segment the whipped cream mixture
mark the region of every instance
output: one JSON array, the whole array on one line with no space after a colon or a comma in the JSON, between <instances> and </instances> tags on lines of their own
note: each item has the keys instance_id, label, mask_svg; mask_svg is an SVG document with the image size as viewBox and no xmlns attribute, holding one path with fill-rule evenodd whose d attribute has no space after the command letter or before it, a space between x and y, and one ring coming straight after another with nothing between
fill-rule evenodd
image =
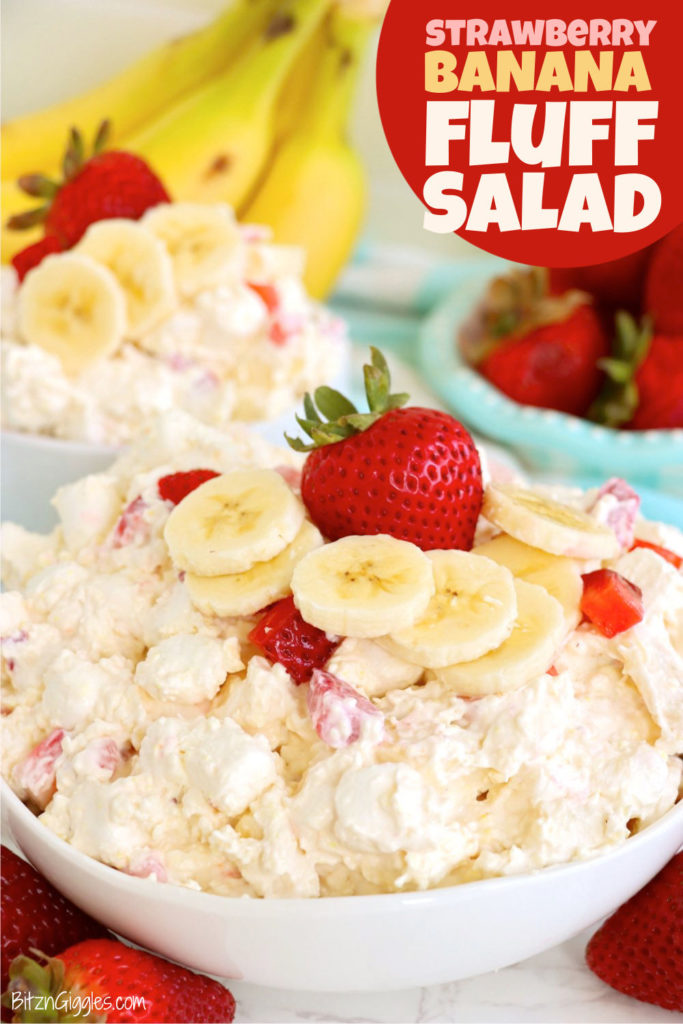
<instances>
[{"instance_id":1,"label":"whipped cream mixture","mask_svg":"<svg viewBox=\"0 0 683 1024\"><path fill-rule=\"evenodd\" d=\"M293 406L305 392L336 378L346 361L348 344L343 323L308 298L301 279L303 255L298 249L271 244L263 230L251 226L243 228L233 272L222 283L211 283L190 296L176 295L175 303L162 320L133 339L123 339L114 352L93 362L76 373L68 373L57 356L22 337L18 314L19 284L13 267L1 268L2 334L2 421L4 429L114 446L127 443L158 414L178 407L212 425L222 426L231 421L271 420Z\"/></svg>"},{"instance_id":2,"label":"whipped cream mixture","mask_svg":"<svg viewBox=\"0 0 683 1024\"><path fill-rule=\"evenodd\" d=\"M225 618L201 613L191 599L185 573L173 566L163 531L173 506L159 496L158 479L175 471L207 467L223 473L242 467L276 467L295 491L299 459L234 427L222 433L177 412L123 455L108 471L62 488L54 499L61 523L50 536L35 536L12 524L4 526L5 588L0 601L3 644L3 771L14 791L34 809L45 826L89 856L128 873L230 896L311 897L424 889L531 870L592 856L620 844L665 813L679 799L683 745L683 573L650 548L626 550L605 562L642 589L643 621L610 639L570 615L549 669L509 692L464 698L436 672L424 671L371 638L344 638L324 668L345 684L328 706L326 692L311 702L309 684L296 685L284 667L265 658L247 638L260 615ZM683 555L683 536L677 529L637 519L635 535ZM574 503L595 510L596 522L610 522L610 503L575 493ZM482 519L478 539L486 541L496 532Z\"/></svg>"}]
</instances>

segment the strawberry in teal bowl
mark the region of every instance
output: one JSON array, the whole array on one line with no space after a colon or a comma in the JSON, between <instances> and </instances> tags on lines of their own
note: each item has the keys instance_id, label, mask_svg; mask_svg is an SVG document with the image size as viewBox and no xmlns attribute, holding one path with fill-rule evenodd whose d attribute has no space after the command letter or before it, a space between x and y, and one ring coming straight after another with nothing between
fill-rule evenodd
<instances>
[{"instance_id":1,"label":"strawberry in teal bowl","mask_svg":"<svg viewBox=\"0 0 683 1024\"><path fill-rule=\"evenodd\" d=\"M585 275L553 272L549 278L542 270L517 268L496 279L486 266L463 282L423 325L419 343L419 361L429 384L455 414L484 435L510 445L529 468L545 473L594 478L618 473L645 486L683 495L683 333L678 327L676 304L681 302L680 291L662 293L662 282L681 269L679 228L628 269L645 275L628 312L614 307L614 295L605 291L609 274L603 273L588 294ZM622 307L625 287L622 280L619 292ZM637 319L646 307L649 317Z\"/></svg>"}]
</instances>

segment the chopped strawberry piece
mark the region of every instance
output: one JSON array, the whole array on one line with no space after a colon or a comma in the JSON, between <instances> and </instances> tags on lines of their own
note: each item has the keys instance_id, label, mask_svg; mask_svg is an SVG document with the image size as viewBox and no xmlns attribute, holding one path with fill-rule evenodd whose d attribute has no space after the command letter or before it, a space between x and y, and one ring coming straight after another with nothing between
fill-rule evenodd
<instances>
[{"instance_id":1,"label":"chopped strawberry piece","mask_svg":"<svg viewBox=\"0 0 683 1024\"><path fill-rule=\"evenodd\" d=\"M56 728L34 747L24 760L18 764L15 770L15 776L18 783L26 792L28 798L40 808L45 808L54 794L55 788L55 765L61 753L65 731L61 728Z\"/></svg>"},{"instance_id":2,"label":"chopped strawberry piece","mask_svg":"<svg viewBox=\"0 0 683 1024\"><path fill-rule=\"evenodd\" d=\"M244 241L248 243L258 243L271 241L272 233L271 229L264 225L256 224L243 224L239 228L241 235Z\"/></svg>"},{"instance_id":3,"label":"chopped strawberry piece","mask_svg":"<svg viewBox=\"0 0 683 1024\"><path fill-rule=\"evenodd\" d=\"M132 500L124 510L114 529L113 547L119 548L132 543L138 539L145 539L149 533L148 525L143 517L148 506L143 497L139 496Z\"/></svg>"},{"instance_id":4,"label":"chopped strawberry piece","mask_svg":"<svg viewBox=\"0 0 683 1024\"><path fill-rule=\"evenodd\" d=\"M640 495L621 478L612 478L600 488L589 510L598 520L612 530L621 546L625 549L630 547L633 542L636 521L640 504Z\"/></svg>"},{"instance_id":5,"label":"chopped strawberry piece","mask_svg":"<svg viewBox=\"0 0 683 1024\"><path fill-rule=\"evenodd\" d=\"M88 753L92 758L97 767L112 774L124 760L115 739L105 737L100 739L95 740L86 747Z\"/></svg>"},{"instance_id":6,"label":"chopped strawberry piece","mask_svg":"<svg viewBox=\"0 0 683 1024\"><path fill-rule=\"evenodd\" d=\"M580 606L583 614L604 636L610 638L632 627L642 620L644 612L641 589L613 570L609 569L600 569L593 572L583 575L583 593Z\"/></svg>"},{"instance_id":7,"label":"chopped strawberry piece","mask_svg":"<svg viewBox=\"0 0 683 1024\"><path fill-rule=\"evenodd\" d=\"M683 852L679 852L648 884L614 913L593 935L586 949L586 964L601 980L624 995L674 1011L683 1012L683 953L681 927L683 920Z\"/></svg>"},{"instance_id":8,"label":"chopped strawberry piece","mask_svg":"<svg viewBox=\"0 0 683 1024\"><path fill-rule=\"evenodd\" d=\"M137 877L144 878L155 876L158 882L166 882L169 878L160 853L149 851L144 853L134 856L129 866L126 870L126 873Z\"/></svg>"},{"instance_id":9,"label":"chopped strawberry piece","mask_svg":"<svg viewBox=\"0 0 683 1024\"><path fill-rule=\"evenodd\" d=\"M162 477L158 482L158 491L161 498L170 502L174 505L178 504L190 493L207 481L219 475L216 471L209 469L196 469L188 471L179 472Z\"/></svg>"},{"instance_id":10,"label":"chopped strawberry piece","mask_svg":"<svg viewBox=\"0 0 683 1024\"><path fill-rule=\"evenodd\" d=\"M643 548L651 550L670 563L677 569L683 568L683 558L672 551L659 545L640 539L636 539L633 543L630 549Z\"/></svg>"},{"instance_id":11,"label":"chopped strawberry piece","mask_svg":"<svg viewBox=\"0 0 683 1024\"><path fill-rule=\"evenodd\" d=\"M308 682L314 670L323 667L341 641L331 638L323 631L305 622L295 605L293 598L289 597L273 604L249 634L249 640L262 651L270 660L282 664L297 685Z\"/></svg>"},{"instance_id":12,"label":"chopped strawberry piece","mask_svg":"<svg viewBox=\"0 0 683 1024\"><path fill-rule=\"evenodd\" d=\"M384 714L366 698L341 679L327 672L316 669L312 674L307 697L307 705L316 732L325 743L334 748L346 747L355 742L361 737L365 726L371 723L382 724L384 720Z\"/></svg>"},{"instance_id":13,"label":"chopped strawberry piece","mask_svg":"<svg viewBox=\"0 0 683 1024\"><path fill-rule=\"evenodd\" d=\"M61 252L63 248L60 242L56 237L48 235L31 245L16 253L11 262L17 272L19 280L21 283L29 271L40 264L43 259L48 255Z\"/></svg>"},{"instance_id":14,"label":"chopped strawberry piece","mask_svg":"<svg viewBox=\"0 0 683 1024\"><path fill-rule=\"evenodd\" d=\"M268 335L269 339L277 346L281 346L285 345L291 333L286 328L279 318L274 318L269 327Z\"/></svg>"},{"instance_id":15,"label":"chopped strawberry piece","mask_svg":"<svg viewBox=\"0 0 683 1024\"><path fill-rule=\"evenodd\" d=\"M270 284L251 282L247 282L249 288L257 294L262 299L270 314L274 314L278 310L280 302L279 295L276 287Z\"/></svg>"}]
</instances>

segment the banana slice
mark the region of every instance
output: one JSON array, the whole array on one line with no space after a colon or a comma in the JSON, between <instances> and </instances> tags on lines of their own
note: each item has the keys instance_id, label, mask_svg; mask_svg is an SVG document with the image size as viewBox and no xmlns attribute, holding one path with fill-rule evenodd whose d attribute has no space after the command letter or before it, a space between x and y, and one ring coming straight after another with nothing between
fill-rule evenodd
<instances>
[{"instance_id":1,"label":"banana slice","mask_svg":"<svg viewBox=\"0 0 683 1024\"><path fill-rule=\"evenodd\" d=\"M518 540L553 554L582 559L597 559L604 560L615 557L620 553L620 546L613 532L597 523L592 517L582 511L540 495L536 492L508 484L491 484L486 488L481 512L487 519Z\"/></svg>"},{"instance_id":2,"label":"banana slice","mask_svg":"<svg viewBox=\"0 0 683 1024\"><path fill-rule=\"evenodd\" d=\"M172 312L177 304L171 260L162 242L154 234L139 223L128 219L113 218L96 222L89 227L76 249L105 266L114 274L124 294L127 313L127 337L138 338Z\"/></svg>"},{"instance_id":3,"label":"banana slice","mask_svg":"<svg viewBox=\"0 0 683 1024\"><path fill-rule=\"evenodd\" d=\"M326 545L304 557L294 570L292 587L295 603L306 621L332 634L362 638L384 636L390 629L408 627L423 614L435 589L431 560L413 544L380 534L369 536L350 536Z\"/></svg>"},{"instance_id":4,"label":"banana slice","mask_svg":"<svg viewBox=\"0 0 683 1024\"><path fill-rule=\"evenodd\" d=\"M565 622L562 606L540 586L516 580L515 585L517 600L517 619L510 635L498 648L473 661L465 662L436 670L434 676L461 695L476 697L506 692L519 688L548 670L565 635Z\"/></svg>"},{"instance_id":5,"label":"banana slice","mask_svg":"<svg viewBox=\"0 0 683 1024\"><path fill-rule=\"evenodd\" d=\"M223 204L207 204L184 202L161 204L148 210L141 222L163 242L171 258L176 285L182 296L192 296L200 291L234 279L241 272L244 256L242 239L231 208Z\"/></svg>"},{"instance_id":6,"label":"banana slice","mask_svg":"<svg viewBox=\"0 0 683 1024\"><path fill-rule=\"evenodd\" d=\"M294 277L301 278L305 270L306 256L304 248L300 246L276 244L272 243L252 243L247 246L246 254L245 275L247 280L265 283L275 283L285 277Z\"/></svg>"},{"instance_id":7,"label":"banana slice","mask_svg":"<svg viewBox=\"0 0 683 1024\"><path fill-rule=\"evenodd\" d=\"M304 506L293 493L280 474L272 469L234 471L209 480L190 493L173 509L167 521L164 534L173 562L177 568L202 576L218 576L249 571L256 563L273 559L293 541L304 521Z\"/></svg>"},{"instance_id":8,"label":"banana slice","mask_svg":"<svg viewBox=\"0 0 683 1024\"><path fill-rule=\"evenodd\" d=\"M263 562L257 562L246 572L209 577L188 573L185 580L192 603L201 613L223 617L253 614L275 601L289 595L292 576L296 564L310 551L323 545L322 534L309 522L305 520L300 530L292 542L276 558Z\"/></svg>"},{"instance_id":9,"label":"banana slice","mask_svg":"<svg viewBox=\"0 0 683 1024\"><path fill-rule=\"evenodd\" d=\"M457 550L440 550L426 553L432 562L436 589L424 615L411 626L380 640L380 645L395 655L424 668L439 668L463 661L470 661L499 646L511 632L517 613L517 603L512 573L506 568L485 557Z\"/></svg>"},{"instance_id":10,"label":"banana slice","mask_svg":"<svg viewBox=\"0 0 683 1024\"><path fill-rule=\"evenodd\" d=\"M120 344L126 328L126 313L124 296L113 274L86 255L71 252L49 256L27 275L19 291L18 309L19 331L25 341L38 346L59 358L68 374L76 375L91 363L112 353Z\"/></svg>"},{"instance_id":11,"label":"banana slice","mask_svg":"<svg viewBox=\"0 0 683 1024\"><path fill-rule=\"evenodd\" d=\"M574 629L581 619L580 605L583 589L580 566L571 559L550 554L538 548L532 547L507 535L500 535L492 540L474 548L473 552L486 557L508 568L514 575L524 581L544 587L563 607L566 625L568 630Z\"/></svg>"}]
</instances>

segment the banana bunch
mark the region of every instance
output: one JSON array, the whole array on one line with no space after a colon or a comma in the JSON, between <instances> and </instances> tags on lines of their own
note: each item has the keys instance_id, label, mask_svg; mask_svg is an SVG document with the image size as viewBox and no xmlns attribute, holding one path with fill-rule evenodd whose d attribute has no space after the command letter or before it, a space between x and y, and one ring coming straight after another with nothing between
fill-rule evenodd
<instances>
[{"instance_id":1,"label":"banana bunch","mask_svg":"<svg viewBox=\"0 0 683 1024\"><path fill-rule=\"evenodd\" d=\"M269 225L276 242L303 246L307 254L306 283L312 295L323 298L348 257L361 222L366 201L362 166L345 133L362 53L381 12L381 4L344 0L236 0L208 27L162 47L88 93L2 125L2 262L40 237L40 228L14 232L4 226L8 218L36 205L15 183L20 175L35 172L56 173L69 128L74 125L90 136L105 117L112 123L112 145L142 155L162 178L173 199L202 203L228 203L241 220Z\"/></svg>"}]
</instances>

